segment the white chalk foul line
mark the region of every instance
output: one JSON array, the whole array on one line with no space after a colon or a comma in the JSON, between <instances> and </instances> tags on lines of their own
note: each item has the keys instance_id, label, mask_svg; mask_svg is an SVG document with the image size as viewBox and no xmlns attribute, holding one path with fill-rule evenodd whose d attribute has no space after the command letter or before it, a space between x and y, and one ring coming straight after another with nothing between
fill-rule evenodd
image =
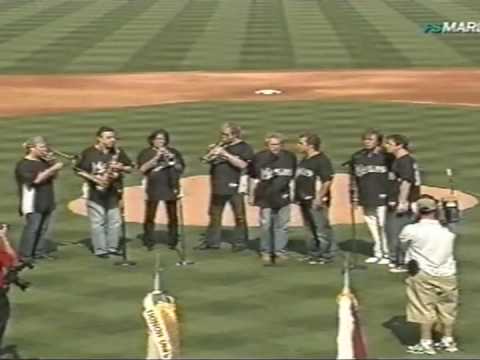
<instances>
[{"instance_id":1,"label":"white chalk foul line","mask_svg":"<svg viewBox=\"0 0 480 360\"><path fill-rule=\"evenodd\" d=\"M403 100L397 99L399 100L388 100L389 102L402 103L414 104L425 105L431 105L450 106L454 106L475 107L480 107L480 104L476 103L469 103L457 102L453 103L449 102L440 102L430 101L410 100Z\"/></svg>"}]
</instances>

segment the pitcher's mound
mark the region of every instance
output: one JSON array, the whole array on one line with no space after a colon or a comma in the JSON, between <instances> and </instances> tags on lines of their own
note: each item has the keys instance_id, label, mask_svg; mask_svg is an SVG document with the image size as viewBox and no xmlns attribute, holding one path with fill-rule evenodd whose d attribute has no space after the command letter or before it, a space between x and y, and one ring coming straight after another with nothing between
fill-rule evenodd
<instances>
[{"instance_id":1,"label":"pitcher's mound","mask_svg":"<svg viewBox=\"0 0 480 360\"><path fill-rule=\"evenodd\" d=\"M195 176L182 179L182 185L184 196L182 201L185 225L204 226L208 224L209 185L209 180L207 176ZM332 189L332 201L330 214L331 224L349 224L351 220L348 188L349 176L345 174L336 174ZM142 223L144 214L144 190L142 186L134 186L125 189L125 215L128 222ZM457 195L461 209L466 209L477 205L478 200L473 196L457 191ZM80 198L69 203L68 208L75 213L86 216L85 200ZM430 194L440 198L449 194L449 189L426 186L422 186L422 193ZM249 226L258 226L258 208L247 205L247 218ZM292 209L290 226L303 226L298 206L293 205ZM229 226L235 225L231 210L228 206L224 214L223 224ZM165 224L166 220L164 208L162 206L157 213L156 223ZM364 222L361 210L357 209L355 213L356 223Z\"/></svg>"}]
</instances>

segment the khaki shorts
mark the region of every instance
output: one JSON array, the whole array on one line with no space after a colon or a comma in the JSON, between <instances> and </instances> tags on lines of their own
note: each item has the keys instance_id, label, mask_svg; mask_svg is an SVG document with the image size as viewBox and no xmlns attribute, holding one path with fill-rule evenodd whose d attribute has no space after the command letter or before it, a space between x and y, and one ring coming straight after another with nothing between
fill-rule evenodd
<instances>
[{"instance_id":1,"label":"khaki shorts","mask_svg":"<svg viewBox=\"0 0 480 360\"><path fill-rule=\"evenodd\" d=\"M458 298L458 288L456 276L442 277L430 276L421 271L417 275L408 277L406 281L407 288L406 289L408 301L406 309L407 321L419 323L431 323L439 321L445 325L449 325L453 324L457 316Z\"/></svg>"}]
</instances>

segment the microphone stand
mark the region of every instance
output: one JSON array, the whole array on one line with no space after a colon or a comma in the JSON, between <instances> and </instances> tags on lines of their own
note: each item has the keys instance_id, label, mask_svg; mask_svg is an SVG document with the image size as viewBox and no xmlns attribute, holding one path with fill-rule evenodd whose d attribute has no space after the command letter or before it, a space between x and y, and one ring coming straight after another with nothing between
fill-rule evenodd
<instances>
[{"instance_id":1,"label":"microphone stand","mask_svg":"<svg viewBox=\"0 0 480 360\"><path fill-rule=\"evenodd\" d=\"M183 208L183 204L182 199L183 195L179 194L177 201L177 214L179 226L179 230L180 250L176 249L180 260L175 264L178 266L187 266L195 264L195 263L187 258L187 246L184 228Z\"/></svg>"},{"instance_id":2,"label":"microphone stand","mask_svg":"<svg viewBox=\"0 0 480 360\"><path fill-rule=\"evenodd\" d=\"M350 160L342 164L342 166L349 166L349 175L350 173L349 182L349 193L350 209L351 231L352 248L351 252L353 252L353 258L350 267L351 270L365 270L367 266L359 265L358 262L358 241L356 229L355 203L355 188L354 182L355 180L352 167L353 165L351 160Z\"/></svg>"},{"instance_id":3,"label":"microphone stand","mask_svg":"<svg viewBox=\"0 0 480 360\"><path fill-rule=\"evenodd\" d=\"M119 202L119 206L121 221L121 230L120 243L122 258L123 259L115 262L114 263L115 266L122 266L126 267L132 266L136 266L136 262L128 260L127 253L127 238L126 233L127 233L125 217L125 213L123 183L122 183L119 191L120 197Z\"/></svg>"}]
</instances>

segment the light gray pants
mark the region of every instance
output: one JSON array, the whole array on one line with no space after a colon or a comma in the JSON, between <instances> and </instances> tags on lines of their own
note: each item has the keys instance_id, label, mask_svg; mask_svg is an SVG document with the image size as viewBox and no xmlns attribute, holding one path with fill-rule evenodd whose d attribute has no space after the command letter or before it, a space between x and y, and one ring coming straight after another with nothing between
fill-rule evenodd
<instances>
[{"instance_id":1,"label":"light gray pants","mask_svg":"<svg viewBox=\"0 0 480 360\"><path fill-rule=\"evenodd\" d=\"M121 228L121 218L118 201L117 197L109 197L99 202L95 202L91 200L87 200L87 208L91 229L91 237L94 255L99 255L118 250L119 240Z\"/></svg>"},{"instance_id":2,"label":"light gray pants","mask_svg":"<svg viewBox=\"0 0 480 360\"><path fill-rule=\"evenodd\" d=\"M276 253L285 252L288 241L288 225L290 218L290 204L279 209L263 208L260 209L260 251L270 253L272 250L272 241ZM273 242L272 239L272 234L273 236Z\"/></svg>"}]
</instances>

